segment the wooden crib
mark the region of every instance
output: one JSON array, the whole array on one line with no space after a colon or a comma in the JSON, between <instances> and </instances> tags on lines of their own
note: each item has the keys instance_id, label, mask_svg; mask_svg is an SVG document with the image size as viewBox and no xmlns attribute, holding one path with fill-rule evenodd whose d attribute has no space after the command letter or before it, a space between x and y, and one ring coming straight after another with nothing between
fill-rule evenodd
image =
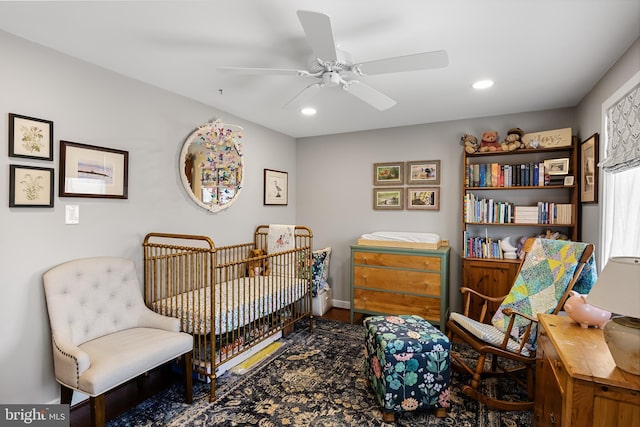
<instances>
[{"instance_id":1,"label":"wooden crib","mask_svg":"<svg viewBox=\"0 0 640 427\"><path fill-rule=\"evenodd\" d=\"M210 402L215 400L216 368L247 352L275 334L292 330L294 322L306 317L312 318L311 276L313 237L311 229L303 226L294 226L292 249L267 254L269 226L261 225L256 228L253 242L219 247L207 236L159 233L148 233L144 240L144 292L146 306L159 313L181 319L181 329L194 336L194 370L200 379L211 382ZM256 256L256 249L264 251Z\"/></svg>"}]
</instances>

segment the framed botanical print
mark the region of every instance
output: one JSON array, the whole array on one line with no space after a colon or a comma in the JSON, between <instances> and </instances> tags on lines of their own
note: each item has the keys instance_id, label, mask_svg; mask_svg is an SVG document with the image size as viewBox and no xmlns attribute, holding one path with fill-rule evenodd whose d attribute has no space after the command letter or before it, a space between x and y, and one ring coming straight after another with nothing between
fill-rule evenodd
<instances>
[{"instance_id":1,"label":"framed botanical print","mask_svg":"<svg viewBox=\"0 0 640 427\"><path fill-rule=\"evenodd\" d=\"M41 160L53 160L53 121L9 113L9 156L14 157L27 158Z\"/></svg>"},{"instance_id":2,"label":"framed botanical print","mask_svg":"<svg viewBox=\"0 0 640 427\"><path fill-rule=\"evenodd\" d=\"M54 192L54 169L30 166L16 165L10 165L9 207L54 207L54 202L53 194Z\"/></svg>"}]
</instances>

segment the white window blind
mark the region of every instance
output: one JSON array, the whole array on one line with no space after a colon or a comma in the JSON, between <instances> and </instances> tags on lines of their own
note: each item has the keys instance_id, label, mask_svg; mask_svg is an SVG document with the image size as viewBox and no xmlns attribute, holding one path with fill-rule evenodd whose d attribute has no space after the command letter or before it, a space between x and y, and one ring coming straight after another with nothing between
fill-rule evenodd
<instances>
[{"instance_id":1,"label":"white window blind","mask_svg":"<svg viewBox=\"0 0 640 427\"><path fill-rule=\"evenodd\" d=\"M603 103L602 115L604 135L600 140L607 158L599 164L602 168L603 196L600 201L602 218L601 229L600 266L603 267L611 256L640 256L640 84L640 71Z\"/></svg>"},{"instance_id":2,"label":"white window blind","mask_svg":"<svg viewBox=\"0 0 640 427\"><path fill-rule=\"evenodd\" d=\"M607 110L607 138L606 157L600 164L604 172L616 173L640 166L640 85L637 85L627 93L617 102Z\"/></svg>"}]
</instances>

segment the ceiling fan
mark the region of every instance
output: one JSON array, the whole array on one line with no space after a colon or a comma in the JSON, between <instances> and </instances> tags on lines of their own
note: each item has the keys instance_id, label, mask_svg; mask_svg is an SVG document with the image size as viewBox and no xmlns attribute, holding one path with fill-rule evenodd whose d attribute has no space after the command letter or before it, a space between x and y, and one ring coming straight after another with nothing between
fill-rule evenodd
<instances>
[{"instance_id":1,"label":"ceiling fan","mask_svg":"<svg viewBox=\"0 0 640 427\"><path fill-rule=\"evenodd\" d=\"M354 63L350 54L337 48L334 37L329 16L322 13L298 9L297 14L316 59L312 61L309 70L265 68L219 67L219 71L256 74L292 75L315 78L319 80L307 86L286 104L282 108L296 108L301 106L323 88L340 86L348 93L382 111L394 106L396 101L357 79L363 76L421 70L446 67L448 63L448 54L442 50L388 58L359 63Z\"/></svg>"}]
</instances>

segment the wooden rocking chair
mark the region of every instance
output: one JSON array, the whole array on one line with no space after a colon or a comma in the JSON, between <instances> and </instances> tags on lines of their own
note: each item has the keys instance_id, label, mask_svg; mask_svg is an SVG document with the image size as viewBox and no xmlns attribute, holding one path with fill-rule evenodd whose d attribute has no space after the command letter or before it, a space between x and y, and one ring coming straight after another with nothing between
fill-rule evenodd
<instances>
[{"instance_id":1,"label":"wooden rocking chair","mask_svg":"<svg viewBox=\"0 0 640 427\"><path fill-rule=\"evenodd\" d=\"M451 351L452 367L471 375L470 383L462 388L464 393L493 409L506 410L526 410L534 407L534 370L536 359L537 313L558 313L582 272L587 262L591 259L594 247L590 244L529 238L524 244L525 257L520 265L511 292L505 297L489 297L466 287L462 287L464 314L452 313L447 323L448 337L452 340L461 341L469 345L479 354L474 368L466 363L457 352ZM527 390L527 401L510 401L493 398L481 393L480 384L485 377L507 375ZM482 298L480 319L468 318L471 299ZM502 302L490 324L483 323L490 303ZM498 362L500 357L511 361L507 367ZM485 367L486 358L491 355L491 367ZM522 378L521 371L525 371L526 383Z\"/></svg>"}]
</instances>

